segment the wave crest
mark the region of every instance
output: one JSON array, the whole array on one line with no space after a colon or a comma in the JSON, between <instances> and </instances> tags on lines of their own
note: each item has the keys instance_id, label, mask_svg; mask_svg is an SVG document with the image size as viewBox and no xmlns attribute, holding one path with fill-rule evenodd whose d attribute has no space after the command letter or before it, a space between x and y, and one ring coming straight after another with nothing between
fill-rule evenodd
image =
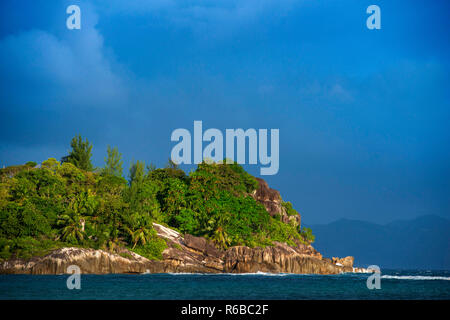
<instances>
[{"instance_id":1,"label":"wave crest","mask_svg":"<svg viewBox=\"0 0 450 320\"><path fill-rule=\"evenodd\" d=\"M450 277L438 276L400 276L386 275L382 275L381 278L384 279L390 279L409 280L444 280L449 281L450 279Z\"/></svg>"}]
</instances>

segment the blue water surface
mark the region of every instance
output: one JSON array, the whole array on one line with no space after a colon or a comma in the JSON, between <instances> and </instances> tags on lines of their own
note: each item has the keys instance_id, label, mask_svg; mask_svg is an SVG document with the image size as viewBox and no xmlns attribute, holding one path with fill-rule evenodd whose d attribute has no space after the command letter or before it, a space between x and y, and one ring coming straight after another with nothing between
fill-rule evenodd
<instances>
[{"instance_id":1,"label":"blue water surface","mask_svg":"<svg viewBox=\"0 0 450 320\"><path fill-rule=\"evenodd\" d=\"M81 290L68 290L66 282L69 275L0 275L0 299L202 299L363 299L450 299L450 271L411 271L388 270L382 271L381 280L381 289L368 290L366 283L369 274L312 275L274 274L150 274L131 275L121 274L99 275L81 275Z\"/></svg>"}]
</instances>

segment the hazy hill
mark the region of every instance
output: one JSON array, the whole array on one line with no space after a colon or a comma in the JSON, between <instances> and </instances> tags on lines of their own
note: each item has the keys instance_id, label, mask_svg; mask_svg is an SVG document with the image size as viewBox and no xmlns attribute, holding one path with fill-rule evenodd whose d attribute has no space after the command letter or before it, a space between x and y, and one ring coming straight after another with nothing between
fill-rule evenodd
<instances>
[{"instance_id":1,"label":"hazy hill","mask_svg":"<svg viewBox=\"0 0 450 320\"><path fill-rule=\"evenodd\" d=\"M353 255L355 259L355 266L366 266L372 264L378 265L382 268L423 269L450 269L450 220L434 215L426 215L410 220L400 220L384 225L361 221L344 219L327 224L310 226L316 237L315 248L327 257Z\"/></svg>"}]
</instances>

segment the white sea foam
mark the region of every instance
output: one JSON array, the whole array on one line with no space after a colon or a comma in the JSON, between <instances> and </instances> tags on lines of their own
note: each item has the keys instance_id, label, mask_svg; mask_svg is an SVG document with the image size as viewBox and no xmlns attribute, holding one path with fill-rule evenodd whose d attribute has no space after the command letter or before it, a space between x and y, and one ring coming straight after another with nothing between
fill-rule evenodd
<instances>
[{"instance_id":1,"label":"white sea foam","mask_svg":"<svg viewBox=\"0 0 450 320\"><path fill-rule=\"evenodd\" d=\"M391 279L410 280L450 280L450 277L436 276L400 276L386 275L382 275L381 278L384 279Z\"/></svg>"},{"instance_id":2,"label":"white sea foam","mask_svg":"<svg viewBox=\"0 0 450 320\"><path fill-rule=\"evenodd\" d=\"M256 276L254 275L261 276L279 276L298 275L302 275L300 274L280 273L273 273L261 272L259 271L255 273L188 273L184 272L176 273L166 273L169 275L209 275L218 276L222 275L241 276Z\"/></svg>"},{"instance_id":3,"label":"white sea foam","mask_svg":"<svg viewBox=\"0 0 450 320\"><path fill-rule=\"evenodd\" d=\"M293 274L283 273L272 273L257 271L259 272L253 273L233 273L235 274L229 273L229 275L248 275L271 276L284 276L291 275Z\"/></svg>"},{"instance_id":4,"label":"white sea foam","mask_svg":"<svg viewBox=\"0 0 450 320\"><path fill-rule=\"evenodd\" d=\"M170 272L165 274L172 275L208 275L208 273L194 273L182 272L176 273L176 272L174 273Z\"/></svg>"}]
</instances>

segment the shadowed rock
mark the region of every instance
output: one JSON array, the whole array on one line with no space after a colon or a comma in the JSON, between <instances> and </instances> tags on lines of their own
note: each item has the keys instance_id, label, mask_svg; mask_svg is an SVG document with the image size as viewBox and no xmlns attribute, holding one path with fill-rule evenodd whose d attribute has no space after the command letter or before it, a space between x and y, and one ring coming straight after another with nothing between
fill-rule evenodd
<instances>
[{"instance_id":1,"label":"shadowed rock","mask_svg":"<svg viewBox=\"0 0 450 320\"><path fill-rule=\"evenodd\" d=\"M221 258L223 255L223 251L222 251L215 247L215 245L210 241L209 241L202 237L196 237L189 234L184 235L184 242L185 246L198 251L205 255L212 257Z\"/></svg>"},{"instance_id":2,"label":"shadowed rock","mask_svg":"<svg viewBox=\"0 0 450 320\"><path fill-rule=\"evenodd\" d=\"M255 200L263 204L268 213L273 217L279 214L280 220L284 223L290 223L295 222L296 225L301 226L301 216L298 214L293 216L289 216L286 211L282 204L282 199L278 191L269 187L266 181L260 178L255 178L258 182L258 187L251 195Z\"/></svg>"}]
</instances>

